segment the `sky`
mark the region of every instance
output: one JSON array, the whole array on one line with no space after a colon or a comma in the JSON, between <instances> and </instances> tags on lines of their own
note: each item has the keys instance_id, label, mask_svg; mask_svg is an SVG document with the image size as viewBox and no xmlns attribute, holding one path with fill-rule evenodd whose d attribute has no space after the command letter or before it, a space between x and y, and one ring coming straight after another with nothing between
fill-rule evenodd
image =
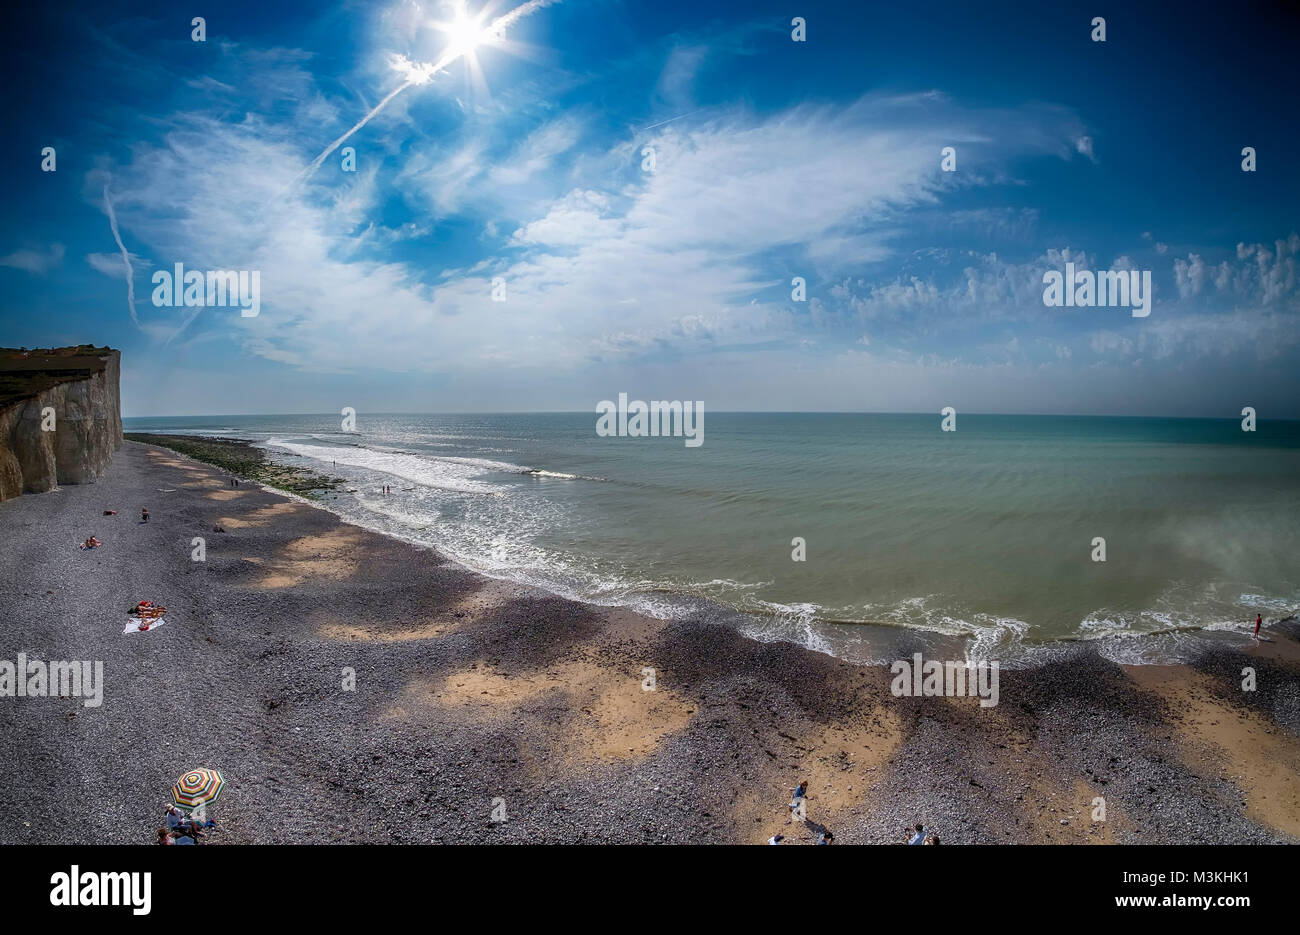
<instances>
[{"instance_id":1,"label":"sky","mask_svg":"<svg viewBox=\"0 0 1300 935\"><path fill-rule=\"evenodd\" d=\"M0 345L107 344L122 349L125 416L310 412L589 411L603 398L702 400L710 410L960 411L1144 415L1300 418L1300 179L1295 60L1298 19L1281 4L1034 4L534 0L499 38L429 74L459 41L452 2L276 3L55 3L10 11L4 37L4 224L0 231ZM1075 269L1150 271L1154 297L1147 318L1122 307L1048 307L1043 274ZM183 269L258 272L261 304L255 317L228 306L157 305L153 275ZM524 4L470 2L465 14L489 22ZM409 78L406 86L313 170L312 162ZM1255 171L1243 171L1243 148L1254 148ZM195 41L192 16L204 16L204 41ZM1096 16L1105 17L1105 42L1093 40Z\"/></svg>"}]
</instances>

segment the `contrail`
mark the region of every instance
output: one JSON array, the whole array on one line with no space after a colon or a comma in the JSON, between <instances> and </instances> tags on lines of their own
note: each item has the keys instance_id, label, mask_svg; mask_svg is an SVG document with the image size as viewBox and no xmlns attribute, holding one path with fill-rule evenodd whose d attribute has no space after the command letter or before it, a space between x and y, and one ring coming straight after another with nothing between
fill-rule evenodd
<instances>
[{"instance_id":1,"label":"contrail","mask_svg":"<svg viewBox=\"0 0 1300 935\"><path fill-rule=\"evenodd\" d=\"M640 132L659 127L667 124L693 115L702 112L698 110L680 115L648 126L636 128L637 132Z\"/></svg>"},{"instance_id":2,"label":"contrail","mask_svg":"<svg viewBox=\"0 0 1300 935\"><path fill-rule=\"evenodd\" d=\"M461 50L446 53L433 64L413 63L401 56L393 56L392 67L409 75L405 81L387 95L357 123L332 143L313 160L294 181L292 188L315 172L325 160L345 141L363 127L396 96L411 86L424 84L470 50ZM499 38L506 29L538 10L559 2L561 0L529 0L520 6L495 20L481 32L485 38Z\"/></svg>"},{"instance_id":3,"label":"contrail","mask_svg":"<svg viewBox=\"0 0 1300 935\"><path fill-rule=\"evenodd\" d=\"M536 11L559 2L559 0L529 0L519 7L494 21L484 32L494 35Z\"/></svg>"},{"instance_id":4,"label":"contrail","mask_svg":"<svg viewBox=\"0 0 1300 935\"><path fill-rule=\"evenodd\" d=\"M134 293L133 270L129 253L123 243L119 230L112 202L109 193L109 184L106 184L103 191L105 207L108 215L113 236L121 252L126 270L126 275L128 296L128 309L133 323L139 328L140 323L136 313L134 304L135 300Z\"/></svg>"},{"instance_id":5,"label":"contrail","mask_svg":"<svg viewBox=\"0 0 1300 935\"><path fill-rule=\"evenodd\" d=\"M351 136L364 126L384 107L401 92L417 83L414 79L408 79L383 98L377 105L352 127L332 143L309 164L294 181L294 186L316 171L326 158Z\"/></svg>"}]
</instances>

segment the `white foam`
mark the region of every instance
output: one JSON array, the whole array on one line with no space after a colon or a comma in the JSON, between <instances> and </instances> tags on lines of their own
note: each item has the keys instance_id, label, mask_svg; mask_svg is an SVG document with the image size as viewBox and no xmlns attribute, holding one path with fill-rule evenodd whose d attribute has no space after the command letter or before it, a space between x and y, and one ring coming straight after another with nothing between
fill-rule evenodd
<instances>
[{"instance_id":1,"label":"white foam","mask_svg":"<svg viewBox=\"0 0 1300 935\"><path fill-rule=\"evenodd\" d=\"M455 458L432 455L416 455L349 446L345 447L299 444L272 437L266 445L326 463L332 462L381 472L428 487L465 493L486 494L501 494L504 487L480 479L483 475L495 472L506 473L521 473L524 469L517 465L474 458Z\"/></svg>"}]
</instances>

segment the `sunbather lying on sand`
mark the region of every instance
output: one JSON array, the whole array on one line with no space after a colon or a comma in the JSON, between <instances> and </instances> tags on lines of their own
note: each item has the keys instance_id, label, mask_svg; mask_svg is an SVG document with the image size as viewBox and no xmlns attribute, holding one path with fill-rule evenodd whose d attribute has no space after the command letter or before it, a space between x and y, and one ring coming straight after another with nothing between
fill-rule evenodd
<instances>
[{"instance_id":1,"label":"sunbather lying on sand","mask_svg":"<svg viewBox=\"0 0 1300 935\"><path fill-rule=\"evenodd\" d=\"M103 544L96 538L92 536L83 543L81 547L83 549L93 549Z\"/></svg>"}]
</instances>

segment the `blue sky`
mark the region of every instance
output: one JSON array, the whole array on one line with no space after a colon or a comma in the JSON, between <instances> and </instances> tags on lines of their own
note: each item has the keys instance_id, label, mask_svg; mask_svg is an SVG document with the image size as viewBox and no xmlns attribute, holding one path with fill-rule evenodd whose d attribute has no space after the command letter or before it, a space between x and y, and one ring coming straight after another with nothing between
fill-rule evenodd
<instances>
[{"instance_id":1,"label":"blue sky","mask_svg":"<svg viewBox=\"0 0 1300 935\"><path fill-rule=\"evenodd\" d=\"M30 346L90 342L122 348L126 415L267 412L589 409L607 397L703 399L709 408L1151 414L1300 417L1297 326L1300 183L1293 55L1297 25L1270 5L1088 5L633 2L555 0L514 23L504 41L400 93L350 139L358 171L343 172L340 150L303 179L303 168L404 80L393 61L434 62L446 50L451 3L228 3L187 11L170 4L74 4L15 12L4 39L6 222L0 237L1 343ZM1041 275L1069 261L1081 268L1151 270L1156 295L1149 318L1121 308L1045 308ZM188 269L260 270L262 311L154 307L150 275L180 261ZM104 200L105 185L133 272L134 306ZM191 15L206 17L206 42L191 42ZM56 148L57 172L40 171L42 147ZM957 171L940 171L942 147L957 149ZM1258 171L1242 172L1242 147L1256 148ZM1106 43L1091 41L1093 16L1106 17ZM807 42L791 41L792 17L805 18ZM807 280L807 302L791 300L794 276ZM491 301L495 277L506 281L506 301ZM655 149L655 171L643 171L643 148ZM521 4L490 3L489 20Z\"/></svg>"}]
</instances>

